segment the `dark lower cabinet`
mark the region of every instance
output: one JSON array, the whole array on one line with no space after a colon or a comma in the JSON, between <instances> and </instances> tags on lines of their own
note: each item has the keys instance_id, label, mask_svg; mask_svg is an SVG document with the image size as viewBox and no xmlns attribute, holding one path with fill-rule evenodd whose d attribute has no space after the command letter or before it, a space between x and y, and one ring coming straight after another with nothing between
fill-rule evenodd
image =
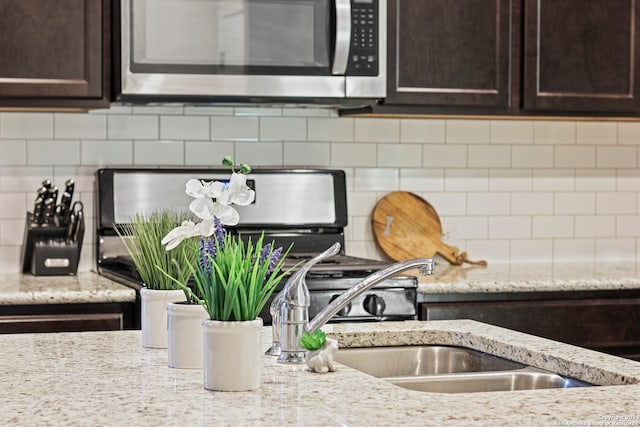
<instances>
[{"instance_id":1,"label":"dark lower cabinet","mask_svg":"<svg viewBox=\"0 0 640 427\"><path fill-rule=\"evenodd\" d=\"M1 0L0 8L0 107L87 108L108 106L110 97L111 37L111 0Z\"/></svg>"},{"instance_id":2,"label":"dark lower cabinet","mask_svg":"<svg viewBox=\"0 0 640 427\"><path fill-rule=\"evenodd\" d=\"M558 341L638 360L640 360L640 295L621 297L613 295L585 295L573 297L569 294L556 295L551 292L534 295L528 295L526 299L517 299L518 295L508 294L497 294L490 297L486 295L480 296L474 301L471 296L461 297L452 295L448 297L439 296L437 300L419 303L419 319L426 320L470 319Z\"/></svg>"},{"instance_id":3,"label":"dark lower cabinet","mask_svg":"<svg viewBox=\"0 0 640 427\"><path fill-rule=\"evenodd\" d=\"M139 310L134 303L91 303L87 304L62 304L11 306L0 306L0 333L27 333L60 332L105 331L139 328Z\"/></svg>"}]
</instances>

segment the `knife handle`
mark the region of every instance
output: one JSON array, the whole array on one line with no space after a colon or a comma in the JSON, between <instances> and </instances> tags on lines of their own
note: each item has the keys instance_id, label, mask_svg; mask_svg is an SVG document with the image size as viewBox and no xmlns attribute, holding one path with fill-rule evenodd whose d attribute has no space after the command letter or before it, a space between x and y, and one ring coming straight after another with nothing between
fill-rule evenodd
<instances>
[{"instance_id":1,"label":"knife handle","mask_svg":"<svg viewBox=\"0 0 640 427\"><path fill-rule=\"evenodd\" d=\"M71 195L66 191L62 194L60 204L58 205L57 212L59 219L64 226L67 222L68 218L68 213L71 208Z\"/></svg>"},{"instance_id":2,"label":"knife handle","mask_svg":"<svg viewBox=\"0 0 640 427\"><path fill-rule=\"evenodd\" d=\"M65 182L65 193L68 193L70 197L70 200L68 201L72 201L71 200L74 192L75 184L73 180L74 179L67 179Z\"/></svg>"},{"instance_id":3,"label":"knife handle","mask_svg":"<svg viewBox=\"0 0 640 427\"><path fill-rule=\"evenodd\" d=\"M41 222L39 223L47 226L50 225L53 220L53 216L55 208L55 202L53 198L48 198L44 201L44 205L41 217Z\"/></svg>"},{"instance_id":4,"label":"knife handle","mask_svg":"<svg viewBox=\"0 0 640 427\"><path fill-rule=\"evenodd\" d=\"M37 197L34 203L33 216L32 224L36 225L40 225L41 224L42 214L43 210L44 198L40 197Z\"/></svg>"}]
</instances>

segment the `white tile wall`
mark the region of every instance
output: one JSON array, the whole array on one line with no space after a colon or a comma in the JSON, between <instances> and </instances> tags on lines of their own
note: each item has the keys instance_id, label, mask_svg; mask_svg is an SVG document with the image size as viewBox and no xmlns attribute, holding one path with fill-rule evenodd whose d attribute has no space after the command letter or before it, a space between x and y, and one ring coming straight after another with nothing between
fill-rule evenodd
<instances>
[{"instance_id":1,"label":"white tile wall","mask_svg":"<svg viewBox=\"0 0 640 427\"><path fill-rule=\"evenodd\" d=\"M77 197L85 203L88 230L80 269L93 268L94 171L103 166L217 166L224 155L233 155L238 161L257 166L306 166L340 168L347 172L349 224L346 230L348 254L369 257L383 257L371 235L370 212L385 193L398 190L412 191L429 201L440 215L447 242L468 252L470 259L485 259L492 263L550 261L637 260L640 252L640 123L625 121L417 119L340 117L332 110L321 108L204 107L173 105L151 106L114 105L110 109L83 113L0 112L0 272L18 272L26 211L31 209L36 190L44 178L52 178L58 186L68 178L76 179Z\"/></svg>"}]
</instances>

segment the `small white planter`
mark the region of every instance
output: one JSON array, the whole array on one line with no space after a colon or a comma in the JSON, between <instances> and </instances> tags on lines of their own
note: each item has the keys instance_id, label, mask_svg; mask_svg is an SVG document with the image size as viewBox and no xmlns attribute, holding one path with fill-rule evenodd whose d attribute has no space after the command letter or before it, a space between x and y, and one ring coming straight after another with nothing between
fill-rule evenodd
<instances>
[{"instance_id":1,"label":"small white planter","mask_svg":"<svg viewBox=\"0 0 640 427\"><path fill-rule=\"evenodd\" d=\"M251 321L228 322L208 320L202 322L204 336L203 371L204 388L209 390L224 391L245 391L254 390L260 387L262 367L261 332L263 323L261 317Z\"/></svg>"},{"instance_id":2,"label":"small white planter","mask_svg":"<svg viewBox=\"0 0 640 427\"><path fill-rule=\"evenodd\" d=\"M203 306L198 304L188 304L185 302L171 302L166 305L167 315L167 330L168 366L173 368L194 369L198 369L202 368L203 349L202 326L202 321L208 319L208 314Z\"/></svg>"},{"instance_id":3,"label":"small white planter","mask_svg":"<svg viewBox=\"0 0 640 427\"><path fill-rule=\"evenodd\" d=\"M142 346L149 348L167 348L167 318L166 307L167 303L172 302L186 301L185 295L182 290L158 290L143 288L140 290L141 300L141 318Z\"/></svg>"}]
</instances>

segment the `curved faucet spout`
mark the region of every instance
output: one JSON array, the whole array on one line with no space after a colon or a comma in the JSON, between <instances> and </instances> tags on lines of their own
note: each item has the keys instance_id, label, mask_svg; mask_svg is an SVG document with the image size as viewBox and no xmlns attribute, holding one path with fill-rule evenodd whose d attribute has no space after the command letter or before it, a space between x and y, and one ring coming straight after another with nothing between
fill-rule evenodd
<instances>
[{"instance_id":1,"label":"curved faucet spout","mask_svg":"<svg viewBox=\"0 0 640 427\"><path fill-rule=\"evenodd\" d=\"M370 275L355 285L351 287L329 304L310 321L307 330L311 333L325 325L331 318L356 298L366 291L382 281L399 273L412 269L419 268L420 275L431 275L433 271L434 260L430 258L418 258L404 261L393 264Z\"/></svg>"}]
</instances>

